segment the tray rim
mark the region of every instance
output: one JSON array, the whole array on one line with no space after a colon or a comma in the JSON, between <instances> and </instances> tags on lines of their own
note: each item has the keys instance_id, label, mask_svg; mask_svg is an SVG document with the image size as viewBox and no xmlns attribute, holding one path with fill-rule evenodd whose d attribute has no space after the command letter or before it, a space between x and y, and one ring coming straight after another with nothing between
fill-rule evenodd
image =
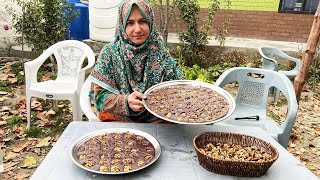
<instances>
[{"instance_id":1,"label":"tray rim","mask_svg":"<svg viewBox=\"0 0 320 180\"><path fill-rule=\"evenodd\" d=\"M196 122L198 123L183 122L172 120L161 116L151 110L145 100L146 99L142 99L142 102L145 108L152 114L161 119L171 122L179 124L189 124L193 125L206 124L211 124L219 122L224 120L228 118L232 115L235 110L235 105L236 107L235 101L231 94L222 88L206 82L193 80L174 80L170 81L167 81L159 83L151 87L144 92L144 95L147 97L151 91L155 89L172 85L184 85L201 86L209 88L215 91L224 96L227 100L229 104L229 108L228 112L224 117L217 119L213 121L205 122Z\"/></svg>"},{"instance_id":2,"label":"tray rim","mask_svg":"<svg viewBox=\"0 0 320 180\"><path fill-rule=\"evenodd\" d=\"M79 167L90 172L100 174L115 175L131 173L137 171L138 171L147 167L154 163L160 156L161 154L161 147L159 141L153 136L148 133L145 132L140 130L128 128L108 128L106 129L98 130L85 135L77 139L72 145L70 149L70 155L73 162ZM76 154L76 150L85 142L91 138L97 136L101 135L105 133L118 133L116 132L121 133L128 132L145 137L153 146L155 150L155 154L153 159L147 164L139 168L126 172L119 172L115 173L111 172L102 172L95 170L93 170L84 166L79 162L77 157Z\"/></svg>"}]
</instances>

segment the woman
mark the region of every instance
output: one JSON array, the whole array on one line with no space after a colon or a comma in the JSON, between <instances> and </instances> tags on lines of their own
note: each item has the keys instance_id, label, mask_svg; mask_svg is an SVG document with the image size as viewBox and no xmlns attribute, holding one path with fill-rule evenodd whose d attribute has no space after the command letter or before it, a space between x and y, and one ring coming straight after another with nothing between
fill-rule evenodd
<instances>
[{"instance_id":1,"label":"woman","mask_svg":"<svg viewBox=\"0 0 320 180\"><path fill-rule=\"evenodd\" d=\"M89 77L93 82L90 94L98 111L98 118L102 121L123 121L146 122L161 122L157 118L149 113L144 107L141 100L146 98L142 93L152 86L163 81L175 80L184 78L179 66L174 60L164 46L163 40L157 31L153 12L148 3L144 0L124 0L119 6L119 11L115 41L105 46L101 51L94 69Z\"/></svg>"}]
</instances>

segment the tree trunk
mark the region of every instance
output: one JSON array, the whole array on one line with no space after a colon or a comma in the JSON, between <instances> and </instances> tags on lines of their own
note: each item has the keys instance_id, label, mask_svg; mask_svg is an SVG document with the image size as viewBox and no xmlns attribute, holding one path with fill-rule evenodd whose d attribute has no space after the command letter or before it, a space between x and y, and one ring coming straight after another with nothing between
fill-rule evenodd
<instances>
[{"instance_id":1,"label":"tree trunk","mask_svg":"<svg viewBox=\"0 0 320 180\"><path fill-rule=\"evenodd\" d=\"M164 17L164 25L163 25L164 27L163 31L163 35L165 46L167 46L168 36L168 22L169 8L170 4L169 0L166 0L166 7Z\"/></svg>"},{"instance_id":2,"label":"tree trunk","mask_svg":"<svg viewBox=\"0 0 320 180\"><path fill-rule=\"evenodd\" d=\"M318 43L320 34L320 14L319 16L320 10L320 2L315 13L313 24L307 41L307 45L303 52L302 58L301 67L294 81L294 87L298 103L299 103L302 89L306 81L308 73L309 68L314 57Z\"/></svg>"},{"instance_id":3,"label":"tree trunk","mask_svg":"<svg viewBox=\"0 0 320 180\"><path fill-rule=\"evenodd\" d=\"M159 6L158 4L159 10L159 14L160 28L159 26L160 30L160 34L163 36L164 36L164 32L163 34L164 30L164 15L163 8L163 4L162 0L159 0Z\"/></svg>"}]
</instances>

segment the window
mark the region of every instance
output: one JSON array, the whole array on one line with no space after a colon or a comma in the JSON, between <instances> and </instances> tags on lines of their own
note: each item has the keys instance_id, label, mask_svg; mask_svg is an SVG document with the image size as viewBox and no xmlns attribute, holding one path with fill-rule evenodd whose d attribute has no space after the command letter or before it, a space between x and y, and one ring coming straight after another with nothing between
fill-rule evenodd
<instances>
[{"instance_id":1,"label":"window","mask_svg":"<svg viewBox=\"0 0 320 180\"><path fill-rule=\"evenodd\" d=\"M296 13L304 13L313 14L316 12L319 1L320 0L280 0L279 8L279 12Z\"/></svg>"}]
</instances>

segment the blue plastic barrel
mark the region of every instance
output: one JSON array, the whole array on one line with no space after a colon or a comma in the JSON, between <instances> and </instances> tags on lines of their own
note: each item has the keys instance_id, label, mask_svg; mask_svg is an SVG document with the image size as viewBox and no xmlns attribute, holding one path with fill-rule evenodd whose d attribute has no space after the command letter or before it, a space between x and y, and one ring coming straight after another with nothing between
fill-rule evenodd
<instances>
[{"instance_id":1,"label":"blue plastic barrel","mask_svg":"<svg viewBox=\"0 0 320 180\"><path fill-rule=\"evenodd\" d=\"M80 40L89 39L89 17L88 4L86 4L79 1L81 0L67 0L67 3L70 4L70 3L74 4L74 9L75 11L79 11L79 14L77 18L76 17L72 23L71 21L70 28L70 38L66 38L69 39Z\"/></svg>"}]
</instances>

